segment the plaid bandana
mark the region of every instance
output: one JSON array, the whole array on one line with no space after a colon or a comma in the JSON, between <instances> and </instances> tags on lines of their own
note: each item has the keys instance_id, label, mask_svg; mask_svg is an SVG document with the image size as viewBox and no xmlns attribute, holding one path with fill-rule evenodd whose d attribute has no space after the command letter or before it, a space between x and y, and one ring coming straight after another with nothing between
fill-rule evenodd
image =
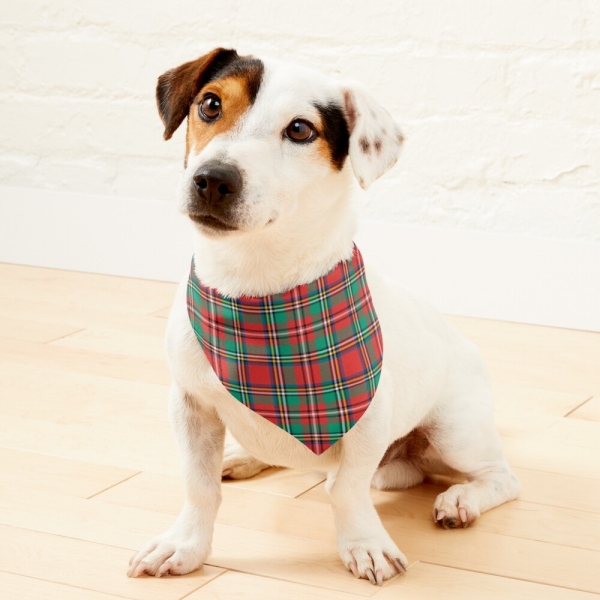
<instances>
[{"instance_id":1,"label":"plaid bandana","mask_svg":"<svg viewBox=\"0 0 600 600\"><path fill-rule=\"evenodd\" d=\"M300 285L284 293L261 297L228 298L201 283L195 275L193 259L187 289L187 306L191 324L211 366L229 393L249 408L295 437L315 453L320 454L342 437L367 410L379 382L382 364L382 336L366 280L362 256L355 245L352 259L340 263L328 274L308 284Z\"/></svg>"}]
</instances>

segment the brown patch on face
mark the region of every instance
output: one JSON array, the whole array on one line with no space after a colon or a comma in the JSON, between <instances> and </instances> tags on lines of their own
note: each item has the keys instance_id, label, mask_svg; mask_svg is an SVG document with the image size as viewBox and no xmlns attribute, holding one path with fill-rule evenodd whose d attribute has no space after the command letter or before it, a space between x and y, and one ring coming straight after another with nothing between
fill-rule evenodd
<instances>
[{"instance_id":1,"label":"brown patch on face","mask_svg":"<svg viewBox=\"0 0 600 600\"><path fill-rule=\"evenodd\" d=\"M394 441L388 448L384 456L380 462L379 468L395 460L400 459L411 461L415 461L421 458L429 446L429 442L427 438L425 430L421 428L416 428L404 437Z\"/></svg>"},{"instance_id":2,"label":"brown patch on face","mask_svg":"<svg viewBox=\"0 0 600 600\"><path fill-rule=\"evenodd\" d=\"M359 144L363 153L368 154L370 153L370 143L367 138L363 137L361 137L359 141Z\"/></svg>"},{"instance_id":3,"label":"brown patch on face","mask_svg":"<svg viewBox=\"0 0 600 600\"><path fill-rule=\"evenodd\" d=\"M198 93L210 84L230 79L245 87L245 94L241 94L242 98L242 111L247 110L247 105L253 102L259 90L264 69L263 62L252 57L240 57L235 50L217 48L210 53L168 71L159 77L156 92L158 110L165 127L164 138L169 139L187 116L192 116L197 107ZM186 141L186 162L195 134L188 118ZM232 102L229 102L229 113L236 100L236 91L229 90ZM220 126L213 130L213 137L219 128L223 128L223 122ZM233 113L239 113L240 109L233 108ZM236 87L233 83L230 87ZM221 120L217 119L213 124Z\"/></svg>"},{"instance_id":4,"label":"brown patch on face","mask_svg":"<svg viewBox=\"0 0 600 600\"><path fill-rule=\"evenodd\" d=\"M165 128L164 135L165 140L170 139L187 115L192 102L201 87L216 73L231 63L241 59L234 50L218 48L209 53L166 72L158 78L156 93L157 107Z\"/></svg>"},{"instance_id":5,"label":"brown patch on face","mask_svg":"<svg viewBox=\"0 0 600 600\"><path fill-rule=\"evenodd\" d=\"M380 139L376 139L374 143L375 151L376 149L377 154L380 154L382 145L382 143Z\"/></svg>"},{"instance_id":6,"label":"brown patch on face","mask_svg":"<svg viewBox=\"0 0 600 600\"><path fill-rule=\"evenodd\" d=\"M186 144L187 154L193 150L197 155L216 136L231 130L236 126L252 104L252 99L247 78L240 75L231 75L208 83L197 96L190 109ZM200 106L207 94L214 94L221 100L222 114L217 120L210 122L203 120L199 114Z\"/></svg>"}]
</instances>

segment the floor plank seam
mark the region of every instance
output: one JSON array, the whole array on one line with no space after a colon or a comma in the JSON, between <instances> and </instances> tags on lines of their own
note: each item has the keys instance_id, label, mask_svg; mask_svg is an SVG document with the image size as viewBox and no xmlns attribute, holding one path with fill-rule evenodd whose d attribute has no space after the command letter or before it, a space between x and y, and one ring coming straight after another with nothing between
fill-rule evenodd
<instances>
[{"instance_id":1,"label":"floor plank seam","mask_svg":"<svg viewBox=\"0 0 600 600\"><path fill-rule=\"evenodd\" d=\"M144 471L138 471L119 481L91 495L86 498L88 500L94 498L103 493L141 474Z\"/></svg>"},{"instance_id":2,"label":"floor plank seam","mask_svg":"<svg viewBox=\"0 0 600 600\"><path fill-rule=\"evenodd\" d=\"M64 335L58 337L47 341L43 342L43 346L44 345L50 344L59 340L64 339L71 336L82 332L86 330L86 328L81 328Z\"/></svg>"},{"instance_id":3,"label":"floor plank seam","mask_svg":"<svg viewBox=\"0 0 600 600\"><path fill-rule=\"evenodd\" d=\"M92 545L99 546L132 552L137 552L139 548L131 546L116 545L110 543L95 541L85 538L72 536L59 533L54 533L21 525L14 525L7 523L0 523L0 525L16 530L20 530L40 534L46 536L56 537Z\"/></svg>"},{"instance_id":4,"label":"floor plank seam","mask_svg":"<svg viewBox=\"0 0 600 600\"><path fill-rule=\"evenodd\" d=\"M590 396L590 397L584 400L583 402L572 409L564 415L563 414L563 418L567 417L583 406L587 403L594 398L594 396Z\"/></svg>"},{"instance_id":5,"label":"floor plank seam","mask_svg":"<svg viewBox=\"0 0 600 600\"><path fill-rule=\"evenodd\" d=\"M131 596L124 596L120 594L112 592L100 592L96 589L84 587L50 579L45 579L41 577L37 577L32 575L24 575L20 573L17 573L3 569L0 569L0 572L5 573L16 576L26 579L32 579L37 581L41 581L47 583L51 583L63 586L86 591L99 594L103 593L109 596L112 596L116 598L122 598L126 600L132 600Z\"/></svg>"},{"instance_id":6,"label":"floor plank seam","mask_svg":"<svg viewBox=\"0 0 600 600\"><path fill-rule=\"evenodd\" d=\"M280 581L286 583L290 583L318 589L319 590L325 590L340 593L346 593L350 595L362 596L366 598L372 598L376 592L372 594L365 594L361 591L349 592L332 587L326 587L307 582L300 582L296 580L288 579L281 577L275 577L270 575L228 567L224 567L208 562L205 565L228 570L228 571L275 581ZM348 571L349 578L354 576Z\"/></svg>"},{"instance_id":7,"label":"floor plank seam","mask_svg":"<svg viewBox=\"0 0 600 600\"><path fill-rule=\"evenodd\" d=\"M216 567L222 569L222 571L216 575L216 576L202 584L193 590L192 590L179 598L178 600L183 600L200 589L213 582L222 576L229 571L229 569L225 569L221 567Z\"/></svg>"},{"instance_id":8,"label":"floor plank seam","mask_svg":"<svg viewBox=\"0 0 600 600\"><path fill-rule=\"evenodd\" d=\"M538 468L525 467L516 465L514 459L510 464L515 468L524 471L528 471L534 473L538 473L556 475L562 477L572 477L578 479L583 479L587 480L598 481L598 476L591 476L576 474L565 474L564 472L548 471Z\"/></svg>"},{"instance_id":9,"label":"floor plank seam","mask_svg":"<svg viewBox=\"0 0 600 600\"><path fill-rule=\"evenodd\" d=\"M577 512L582 512L587 514L596 515L600 515L600 506L598 510L593 510L582 508L576 508L576 507L545 503L538 500L534 501L524 500L517 498L516 501L532 505L536 505L544 507L554 508Z\"/></svg>"},{"instance_id":10,"label":"floor plank seam","mask_svg":"<svg viewBox=\"0 0 600 600\"><path fill-rule=\"evenodd\" d=\"M550 583L546 581L540 581L523 577L503 575L503 574L471 568L462 568L428 560L422 560L421 563L462 571L476 573L488 576L499 577L506 579L526 582L560 589L577 591L590 594L598 595L597 592L587 589L579 587L571 587L554 583Z\"/></svg>"},{"instance_id":11,"label":"floor plank seam","mask_svg":"<svg viewBox=\"0 0 600 600\"><path fill-rule=\"evenodd\" d=\"M304 490L295 496L293 496L294 500L301 497L315 488L322 484L326 481L326 476L324 479L313 485L305 490Z\"/></svg>"}]
</instances>

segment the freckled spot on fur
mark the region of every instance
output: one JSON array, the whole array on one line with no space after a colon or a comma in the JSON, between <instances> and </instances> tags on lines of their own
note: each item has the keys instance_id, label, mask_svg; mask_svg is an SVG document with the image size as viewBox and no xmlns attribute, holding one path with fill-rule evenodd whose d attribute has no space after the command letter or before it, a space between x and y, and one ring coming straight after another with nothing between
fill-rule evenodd
<instances>
[{"instance_id":1,"label":"freckled spot on fur","mask_svg":"<svg viewBox=\"0 0 600 600\"><path fill-rule=\"evenodd\" d=\"M364 179L361 177L359 177L359 182L362 187L364 184Z\"/></svg>"},{"instance_id":2,"label":"freckled spot on fur","mask_svg":"<svg viewBox=\"0 0 600 600\"><path fill-rule=\"evenodd\" d=\"M380 139L376 139L374 143L375 151L376 149L377 154L380 154L382 145L382 141Z\"/></svg>"},{"instance_id":3,"label":"freckled spot on fur","mask_svg":"<svg viewBox=\"0 0 600 600\"><path fill-rule=\"evenodd\" d=\"M403 144L405 140L405 138L403 134L402 133L398 133L397 136L397 140L399 144Z\"/></svg>"},{"instance_id":4,"label":"freckled spot on fur","mask_svg":"<svg viewBox=\"0 0 600 600\"><path fill-rule=\"evenodd\" d=\"M369 154L370 152L370 142L365 137L361 137L359 141L359 144L363 153Z\"/></svg>"}]
</instances>

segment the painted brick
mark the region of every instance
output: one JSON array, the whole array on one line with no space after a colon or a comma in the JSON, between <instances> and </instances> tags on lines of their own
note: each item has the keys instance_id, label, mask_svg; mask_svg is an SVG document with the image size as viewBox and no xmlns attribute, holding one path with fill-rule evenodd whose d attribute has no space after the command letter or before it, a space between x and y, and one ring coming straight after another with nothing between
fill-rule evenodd
<instances>
[{"instance_id":1,"label":"painted brick","mask_svg":"<svg viewBox=\"0 0 600 600\"><path fill-rule=\"evenodd\" d=\"M372 1L366 5L348 0L307 0L300 5L273 0L223 0L218 5L132 0L31 0L13 3L0 17L0 184L80 191L171 201L177 187L183 151L183 130L165 144L153 97L157 75L218 45L238 48L240 52L272 55L317 67L333 75L361 80L400 121L408 138L400 164L366 193L358 192L361 211L370 218L443 226L595 240L600 236L600 5L597 0L472 0Z\"/></svg>"}]
</instances>

